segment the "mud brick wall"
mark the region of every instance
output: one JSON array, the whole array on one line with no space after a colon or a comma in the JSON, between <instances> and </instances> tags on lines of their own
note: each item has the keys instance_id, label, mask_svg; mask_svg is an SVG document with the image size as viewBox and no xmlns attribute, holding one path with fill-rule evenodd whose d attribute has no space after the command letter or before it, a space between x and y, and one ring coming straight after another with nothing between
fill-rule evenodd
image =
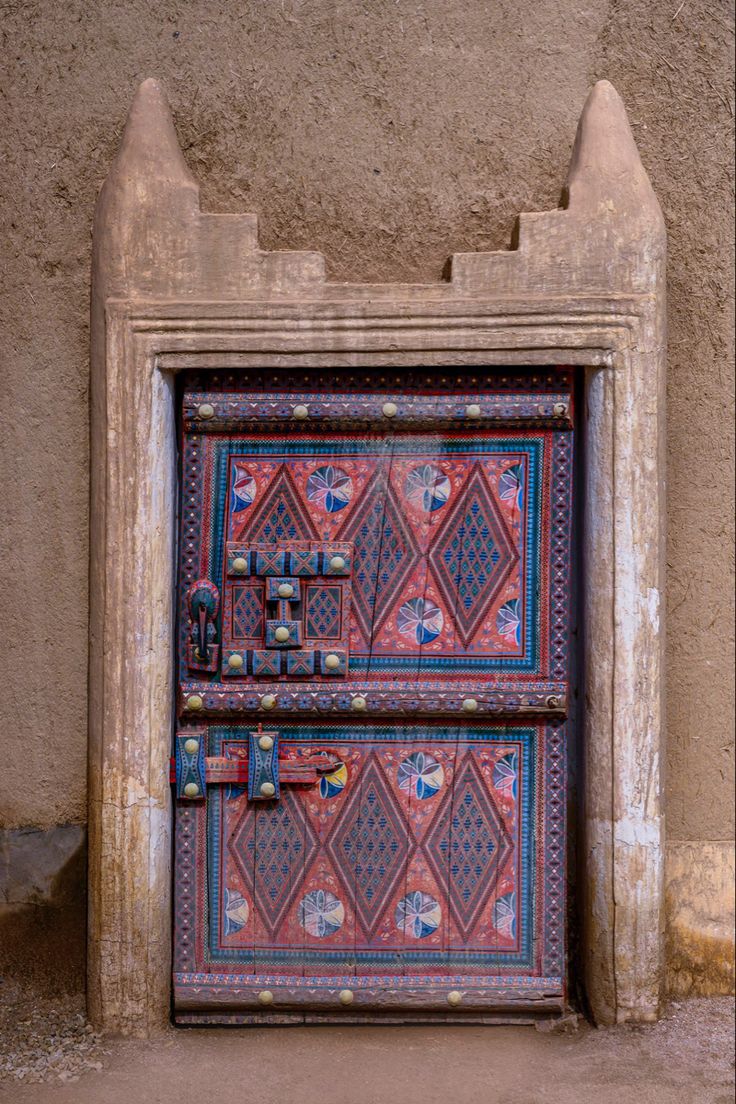
<instances>
[{"instance_id":1,"label":"mud brick wall","mask_svg":"<svg viewBox=\"0 0 736 1104\"><path fill-rule=\"evenodd\" d=\"M186 156L211 211L256 211L264 248L314 249L325 253L332 279L434 281L450 252L507 247L515 214L556 206L584 96L595 78L610 78L626 102L639 149L664 210L670 236L668 631L668 949L671 987L678 992L724 989L733 975L728 911L733 870L732 505L732 315L730 136L733 115L730 70L732 6L729 0L594 0L582 6L565 0L471 3L460 0L374 0L370 3L298 0L269 5L131 0L123 4L18 0L4 9L5 88L2 175L6 230L2 315L6 426L2 436L5 718L3 769L0 773L0 941L5 967L51 973L60 984L79 984L83 975L86 758L88 411L88 315L90 226L96 192L112 160L130 99L141 78L158 75L167 85Z\"/></svg>"}]
</instances>

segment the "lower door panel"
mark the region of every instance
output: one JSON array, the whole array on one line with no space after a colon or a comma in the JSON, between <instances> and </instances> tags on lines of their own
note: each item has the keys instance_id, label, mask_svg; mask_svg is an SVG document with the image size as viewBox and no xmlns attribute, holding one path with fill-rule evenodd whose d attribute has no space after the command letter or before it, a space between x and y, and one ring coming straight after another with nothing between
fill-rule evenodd
<instances>
[{"instance_id":1,"label":"lower door panel","mask_svg":"<svg viewBox=\"0 0 736 1104\"><path fill-rule=\"evenodd\" d=\"M376 725L347 724L279 725L281 777L289 777L288 766L329 751L340 765L311 785L283 783L278 800L248 801L244 780L208 784L205 800L177 801L175 896L175 1015L178 1022L286 1022L338 1017L412 1020L526 1015L561 1007L564 999L565 857L564 727L561 723ZM206 728L206 756L247 762L249 727L225 725Z\"/></svg>"}]
</instances>

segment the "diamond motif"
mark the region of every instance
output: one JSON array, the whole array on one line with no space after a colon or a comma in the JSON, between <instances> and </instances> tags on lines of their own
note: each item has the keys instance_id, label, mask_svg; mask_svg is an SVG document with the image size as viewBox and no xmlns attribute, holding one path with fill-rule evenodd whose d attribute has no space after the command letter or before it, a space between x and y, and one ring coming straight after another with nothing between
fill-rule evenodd
<instances>
[{"instance_id":1,"label":"diamond motif","mask_svg":"<svg viewBox=\"0 0 736 1104\"><path fill-rule=\"evenodd\" d=\"M349 895L353 895L356 914L368 938L373 935L413 853L415 845L405 817L375 758L370 758L365 763L360 782L354 788L327 843L327 849Z\"/></svg>"},{"instance_id":2,"label":"diamond motif","mask_svg":"<svg viewBox=\"0 0 736 1104\"><path fill-rule=\"evenodd\" d=\"M339 639L341 634L341 587L319 585L306 587L305 633L306 639Z\"/></svg>"},{"instance_id":3,"label":"diamond motif","mask_svg":"<svg viewBox=\"0 0 736 1104\"><path fill-rule=\"evenodd\" d=\"M473 754L469 752L457 771L453 786L448 789L424 841L424 852L440 886L447 885L449 907L464 938L468 937L485 905L494 892L494 875L501 870L513 847L513 843L477 766Z\"/></svg>"},{"instance_id":4,"label":"diamond motif","mask_svg":"<svg viewBox=\"0 0 736 1104\"><path fill-rule=\"evenodd\" d=\"M274 543L291 539L315 539L317 535L307 512L301 503L292 479L286 467L282 466L281 472L272 485L268 493L240 538Z\"/></svg>"},{"instance_id":5,"label":"diamond motif","mask_svg":"<svg viewBox=\"0 0 736 1104\"><path fill-rule=\"evenodd\" d=\"M386 480L385 474L378 474L362 497L340 534L341 539L355 541L353 568L353 611L366 641L370 641L400 594L403 586L418 561L418 550L411 528L404 519L393 488Z\"/></svg>"},{"instance_id":6,"label":"diamond motif","mask_svg":"<svg viewBox=\"0 0 736 1104\"><path fill-rule=\"evenodd\" d=\"M260 640L263 634L263 588L258 584L233 587L232 608L233 637L237 639L256 639Z\"/></svg>"},{"instance_id":7,"label":"diamond motif","mask_svg":"<svg viewBox=\"0 0 736 1104\"><path fill-rule=\"evenodd\" d=\"M430 560L439 586L449 609L454 611L454 619L461 642L466 648L487 614L488 608L507 579L519 557L503 517L495 502L482 471L476 466L456 502L447 515L431 549Z\"/></svg>"},{"instance_id":8,"label":"diamond motif","mask_svg":"<svg viewBox=\"0 0 736 1104\"><path fill-rule=\"evenodd\" d=\"M303 807L292 790L283 788L278 802L261 805L245 802L243 812L236 823L228 842L228 850L272 939L292 902L292 897L317 849L317 840L305 814Z\"/></svg>"}]
</instances>

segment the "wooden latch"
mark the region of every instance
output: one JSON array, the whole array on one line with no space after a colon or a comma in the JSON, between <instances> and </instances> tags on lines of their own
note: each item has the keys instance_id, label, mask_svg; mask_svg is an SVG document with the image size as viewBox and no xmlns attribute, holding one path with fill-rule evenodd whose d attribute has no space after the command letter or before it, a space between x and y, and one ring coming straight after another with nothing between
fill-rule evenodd
<instances>
[{"instance_id":1,"label":"wooden latch","mask_svg":"<svg viewBox=\"0 0 736 1104\"><path fill-rule=\"evenodd\" d=\"M279 734L274 731L264 731L260 724L257 730L248 733L248 760L205 755L207 729L190 729L176 733L175 754L170 761L170 782L176 786L176 798L187 801L200 801L205 799L208 784L233 783L245 786L249 801L279 800L281 785L310 786L316 784L322 775L334 773L343 763L335 752L323 751L309 757L297 759L279 755Z\"/></svg>"}]
</instances>

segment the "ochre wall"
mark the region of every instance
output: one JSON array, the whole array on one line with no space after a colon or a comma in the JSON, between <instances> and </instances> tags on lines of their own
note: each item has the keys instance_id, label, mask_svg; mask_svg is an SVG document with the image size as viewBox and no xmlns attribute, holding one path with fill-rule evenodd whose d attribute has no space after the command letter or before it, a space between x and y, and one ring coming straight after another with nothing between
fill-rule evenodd
<instances>
[{"instance_id":1,"label":"ochre wall","mask_svg":"<svg viewBox=\"0 0 736 1104\"><path fill-rule=\"evenodd\" d=\"M661 201L670 235L667 824L671 846L694 846L710 867L733 863L732 502L732 319L730 90L731 4L668 0L521 0L496 2L284 0L276 5L173 1L18 3L3 17L6 78L2 174L8 226L3 313L6 428L2 436L4 508L5 751L0 779L0 829L81 825L85 820L88 431L88 313L90 228L96 193L111 162L134 89L143 76L158 75L168 87L182 145L210 211L258 211L263 247L320 250L334 279L434 281L450 252L506 247L515 213L555 207L564 178L579 111L591 82L606 76L624 97L642 157ZM686 899L702 893L681 848L672 858L670 961L678 962L680 932L708 958L708 938L693 920L681 920ZM14 902L2 880L3 857L36 837L11 833L0 855L0 893ZM672 984L687 991L703 972L677 965ZM70 828L60 869L73 868L79 832ZM37 877L35 903L69 893ZM718 968L712 986L729 976Z\"/></svg>"}]
</instances>

